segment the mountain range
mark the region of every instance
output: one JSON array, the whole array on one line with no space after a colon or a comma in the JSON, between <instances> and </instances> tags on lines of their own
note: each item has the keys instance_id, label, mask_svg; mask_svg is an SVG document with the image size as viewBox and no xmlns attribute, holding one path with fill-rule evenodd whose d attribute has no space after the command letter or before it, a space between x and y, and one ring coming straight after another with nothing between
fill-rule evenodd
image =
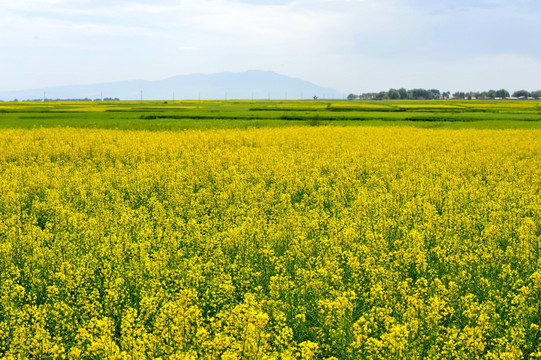
<instances>
[{"instance_id":1,"label":"mountain range","mask_svg":"<svg viewBox=\"0 0 541 360\"><path fill-rule=\"evenodd\" d=\"M180 75L156 81L136 80L94 84L88 85L75 85L13 91L0 91L0 100L9 101L16 100L53 99L84 99L117 98L121 100L173 100L200 99L281 99L294 98L299 99L316 97L323 98L344 98L346 95L334 89L322 87L304 80L283 75L271 71L251 70L238 73L226 72L211 74L198 74Z\"/></svg>"}]
</instances>

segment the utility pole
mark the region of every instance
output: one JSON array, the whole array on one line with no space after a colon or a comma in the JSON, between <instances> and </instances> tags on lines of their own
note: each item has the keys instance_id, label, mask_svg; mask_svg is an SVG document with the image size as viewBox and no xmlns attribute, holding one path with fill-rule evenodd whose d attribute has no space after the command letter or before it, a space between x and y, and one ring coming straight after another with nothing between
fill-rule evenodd
<instances>
[{"instance_id":1,"label":"utility pole","mask_svg":"<svg viewBox=\"0 0 541 360\"><path fill-rule=\"evenodd\" d=\"M44 90L43 98L43 102L45 102L46 98L46 93Z\"/></svg>"},{"instance_id":2,"label":"utility pole","mask_svg":"<svg viewBox=\"0 0 541 360\"><path fill-rule=\"evenodd\" d=\"M142 105L143 99L143 92L141 89L140 94L140 101Z\"/></svg>"}]
</instances>

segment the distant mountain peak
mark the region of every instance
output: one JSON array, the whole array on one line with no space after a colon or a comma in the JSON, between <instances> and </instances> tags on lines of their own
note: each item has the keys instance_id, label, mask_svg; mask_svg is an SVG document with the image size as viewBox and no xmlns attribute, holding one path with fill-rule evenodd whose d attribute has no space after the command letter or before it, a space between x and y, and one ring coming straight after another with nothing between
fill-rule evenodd
<instances>
[{"instance_id":1,"label":"distant mountain peak","mask_svg":"<svg viewBox=\"0 0 541 360\"><path fill-rule=\"evenodd\" d=\"M48 88L32 89L21 91L6 91L0 92L0 99L8 101L12 100L41 99L45 91L47 99L96 99L101 97L118 98L122 100L140 100L142 90L144 100L195 99L259 99L310 98L314 96L321 98L344 98L346 95L334 89L322 87L302 79L291 77L267 70L248 70L243 72L223 72L211 74L194 74L178 75L155 81L139 80L133 80L85 85L60 86Z\"/></svg>"}]
</instances>

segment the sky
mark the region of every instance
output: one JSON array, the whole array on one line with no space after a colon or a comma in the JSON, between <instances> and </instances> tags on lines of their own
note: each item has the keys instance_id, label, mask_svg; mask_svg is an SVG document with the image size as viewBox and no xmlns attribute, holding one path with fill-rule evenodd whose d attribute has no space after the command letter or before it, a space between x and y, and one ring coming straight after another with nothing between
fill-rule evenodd
<instances>
[{"instance_id":1,"label":"sky","mask_svg":"<svg viewBox=\"0 0 541 360\"><path fill-rule=\"evenodd\" d=\"M505 88L510 91L541 89L541 1L535 0L274 0L0 0L0 91L141 79L158 80L177 75L194 73L239 72L250 70L267 70L302 79L346 93L358 93L396 88L435 88L444 91L474 91Z\"/></svg>"}]
</instances>

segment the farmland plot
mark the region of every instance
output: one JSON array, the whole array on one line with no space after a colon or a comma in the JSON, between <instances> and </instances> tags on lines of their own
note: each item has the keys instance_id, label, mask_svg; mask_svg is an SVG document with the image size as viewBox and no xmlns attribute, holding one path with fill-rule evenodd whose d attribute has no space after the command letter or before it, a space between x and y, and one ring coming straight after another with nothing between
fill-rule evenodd
<instances>
[{"instance_id":1,"label":"farmland plot","mask_svg":"<svg viewBox=\"0 0 541 360\"><path fill-rule=\"evenodd\" d=\"M380 127L339 128L327 126L163 132L81 129L0 130L0 356L8 358L123 358L294 359L325 358L351 359L426 358L540 358L541 320L541 133L537 130L438 130Z\"/></svg>"}]
</instances>

